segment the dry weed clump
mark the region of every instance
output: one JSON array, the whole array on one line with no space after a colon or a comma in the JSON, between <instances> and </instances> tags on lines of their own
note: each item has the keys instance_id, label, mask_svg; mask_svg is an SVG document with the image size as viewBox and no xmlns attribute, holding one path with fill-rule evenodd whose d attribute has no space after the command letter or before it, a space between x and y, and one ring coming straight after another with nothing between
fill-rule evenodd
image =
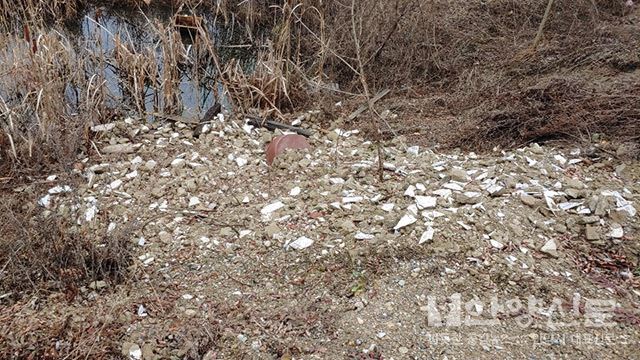
<instances>
[{"instance_id":1,"label":"dry weed clump","mask_svg":"<svg viewBox=\"0 0 640 360\"><path fill-rule=\"evenodd\" d=\"M32 171L37 172L47 168L70 168L77 158L78 153L90 148L88 127L109 117L111 113L104 103L104 82L97 73L86 77L82 67L86 60L76 52L68 39L57 32L51 31L39 35L32 44L17 36L3 36L0 51L0 130L3 140L0 149L0 159L4 163L2 173Z\"/></svg>"},{"instance_id":2,"label":"dry weed clump","mask_svg":"<svg viewBox=\"0 0 640 360\"><path fill-rule=\"evenodd\" d=\"M640 85L632 82L614 82L603 87L588 83L580 79L558 77L544 80L534 86L505 93L490 102L484 110L486 114L478 124L472 123L468 129L463 129L462 136L454 141L455 145L466 148L486 149L498 145L509 148L524 145L533 141L540 142L571 137L579 142L589 142L593 133L608 134L620 140L640 141Z\"/></svg>"},{"instance_id":3,"label":"dry weed clump","mask_svg":"<svg viewBox=\"0 0 640 360\"><path fill-rule=\"evenodd\" d=\"M0 293L3 299L18 299L28 294L35 294L47 295L52 292L63 292L69 300L74 299L81 287L88 287L94 280L114 284L127 279L128 268L132 263L132 248L129 236L132 229L124 227L103 235L85 226L79 226L70 217L53 214L43 215L25 196L4 194L0 214L0 228L4 229L0 242Z\"/></svg>"}]
</instances>

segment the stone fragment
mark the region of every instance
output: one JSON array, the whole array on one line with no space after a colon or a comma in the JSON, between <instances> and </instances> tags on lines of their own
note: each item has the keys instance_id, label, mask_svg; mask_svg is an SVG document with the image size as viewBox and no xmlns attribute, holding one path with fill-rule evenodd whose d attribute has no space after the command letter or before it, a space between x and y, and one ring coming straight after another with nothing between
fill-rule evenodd
<instances>
[{"instance_id":1,"label":"stone fragment","mask_svg":"<svg viewBox=\"0 0 640 360\"><path fill-rule=\"evenodd\" d=\"M526 205L533 207L535 207L539 205L540 204L539 200L532 196L524 193L520 196L521 201Z\"/></svg>"},{"instance_id":2,"label":"stone fragment","mask_svg":"<svg viewBox=\"0 0 640 360\"><path fill-rule=\"evenodd\" d=\"M587 240L591 241L595 241L600 240L600 235L598 226L586 225L585 233Z\"/></svg>"},{"instance_id":3,"label":"stone fragment","mask_svg":"<svg viewBox=\"0 0 640 360\"><path fill-rule=\"evenodd\" d=\"M541 247L540 251L546 253L555 257L558 256L557 251L557 245L554 239L550 239Z\"/></svg>"},{"instance_id":4,"label":"stone fragment","mask_svg":"<svg viewBox=\"0 0 640 360\"><path fill-rule=\"evenodd\" d=\"M464 169L458 168L454 168L449 171L449 176L453 181L462 182L462 183L467 182L470 180L468 175L467 173Z\"/></svg>"}]
</instances>

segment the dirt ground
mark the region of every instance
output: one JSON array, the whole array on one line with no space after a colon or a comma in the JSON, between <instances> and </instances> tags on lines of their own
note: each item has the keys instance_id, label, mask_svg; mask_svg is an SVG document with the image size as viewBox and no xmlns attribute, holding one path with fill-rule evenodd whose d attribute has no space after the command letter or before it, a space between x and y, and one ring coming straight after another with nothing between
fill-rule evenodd
<instances>
[{"instance_id":1,"label":"dirt ground","mask_svg":"<svg viewBox=\"0 0 640 360\"><path fill-rule=\"evenodd\" d=\"M270 167L265 164L264 147L274 134L245 125L244 119L218 117L196 138L190 125L175 123L148 125L131 118L93 129L102 158L78 164L75 174L51 176L43 185L27 185L18 190L35 195L33 206L48 217L69 219L95 234L119 234L129 241L134 256L125 282L96 278L70 296L61 292L41 293L12 302L3 296L0 344L4 355L17 358L234 359L363 359L578 358L637 359L640 337L640 250L637 205L640 200L640 166L630 153L598 144L592 149L530 145L511 151L497 151L481 154L416 146L402 135L384 144L384 182L378 181L377 148L357 130L345 131L345 123L334 122L324 130L315 126L316 111L300 115L301 126L313 126L312 151L286 152Z\"/></svg>"}]
</instances>

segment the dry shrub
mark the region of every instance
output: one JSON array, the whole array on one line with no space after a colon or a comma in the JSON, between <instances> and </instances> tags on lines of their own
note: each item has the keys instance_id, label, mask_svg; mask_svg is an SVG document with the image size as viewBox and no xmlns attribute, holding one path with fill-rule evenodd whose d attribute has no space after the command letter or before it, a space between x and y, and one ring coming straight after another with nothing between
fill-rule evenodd
<instances>
[{"instance_id":1,"label":"dry shrub","mask_svg":"<svg viewBox=\"0 0 640 360\"><path fill-rule=\"evenodd\" d=\"M110 117L113 113L104 106L104 82L99 75L92 74L86 77L82 68L78 69L78 65L83 65L86 59L78 55L69 41L59 33L52 31L38 36L33 45L16 36L4 37L5 42L0 49L0 120L0 131L3 135L0 150L0 158L6 166L2 170L5 175L8 170L37 172L49 168L69 168L77 158L78 153L89 148L88 126ZM8 169L10 163L13 169Z\"/></svg>"},{"instance_id":2,"label":"dry shrub","mask_svg":"<svg viewBox=\"0 0 640 360\"><path fill-rule=\"evenodd\" d=\"M80 287L85 286L94 281L103 280L109 283L117 283L126 279L128 268L132 263L132 250L129 238L132 229L124 227L103 235L85 226L78 226L70 217L53 214L46 215L32 206L33 200L21 195L4 194L0 214L0 228L4 229L0 242L0 293L15 300L30 293L45 293L63 291L71 301L76 296Z\"/></svg>"},{"instance_id":3,"label":"dry shrub","mask_svg":"<svg viewBox=\"0 0 640 360\"><path fill-rule=\"evenodd\" d=\"M82 308L60 305L43 311L37 308L39 304L32 301L17 303L0 309L0 357L4 359L116 359L121 352L118 341L124 334L123 324L113 312L108 316L102 316L111 309L98 308L95 303L90 307Z\"/></svg>"},{"instance_id":4,"label":"dry shrub","mask_svg":"<svg viewBox=\"0 0 640 360\"><path fill-rule=\"evenodd\" d=\"M533 141L540 142L563 138L572 138L579 141L590 141L591 133L606 133L620 140L640 140L640 87L638 83L620 81L598 86L580 79L560 78L549 78L534 86L525 89L512 91L501 95L491 101L490 108L483 111L485 115L479 123L474 123L467 129L463 129L462 136L452 140L455 145L466 148L487 149L497 145L508 147L520 146Z\"/></svg>"}]
</instances>

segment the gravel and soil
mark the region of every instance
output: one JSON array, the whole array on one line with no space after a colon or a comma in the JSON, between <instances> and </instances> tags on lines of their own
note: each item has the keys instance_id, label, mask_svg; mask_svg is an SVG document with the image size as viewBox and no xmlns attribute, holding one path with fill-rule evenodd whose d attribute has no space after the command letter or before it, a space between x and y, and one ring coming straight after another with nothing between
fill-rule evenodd
<instances>
[{"instance_id":1,"label":"gravel and soil","mask_svg":"<svg viewBox=\"0 0 640 360\"><path fill-rule=\"evenodd\" d=\"M22 299L3 312L1 341L17 351L41 333L55 334L38 339L50 348L49 356L155 359L174 358L232 359L239 358L315 359L624 358L638 358L640 335L640 250L638 213L640 198L640 169L633 144L623 144L613 152L597 145L583 148L532 145L511 151L496 150L482 154L414 146L401 136L384 144L384 180L380 183L376 144L339 121L321 130L312 111L299 117L302 127L313 127L312 151L290 151L267 167L264 154L266 144L276 134L246 125L244 119L219 115L196 137L191 125L175 123L150 124L130 118L94 128L94 142L102 157L78 163L74 176L50 176L45 188L25 186L21 191L40 191L36 206L48 217L73 219L79 229L106 236L120 231L127 237L134 255L126 282L97 279L85 285L67 302L58 294Z\"/></svg>"}]
</instances>

